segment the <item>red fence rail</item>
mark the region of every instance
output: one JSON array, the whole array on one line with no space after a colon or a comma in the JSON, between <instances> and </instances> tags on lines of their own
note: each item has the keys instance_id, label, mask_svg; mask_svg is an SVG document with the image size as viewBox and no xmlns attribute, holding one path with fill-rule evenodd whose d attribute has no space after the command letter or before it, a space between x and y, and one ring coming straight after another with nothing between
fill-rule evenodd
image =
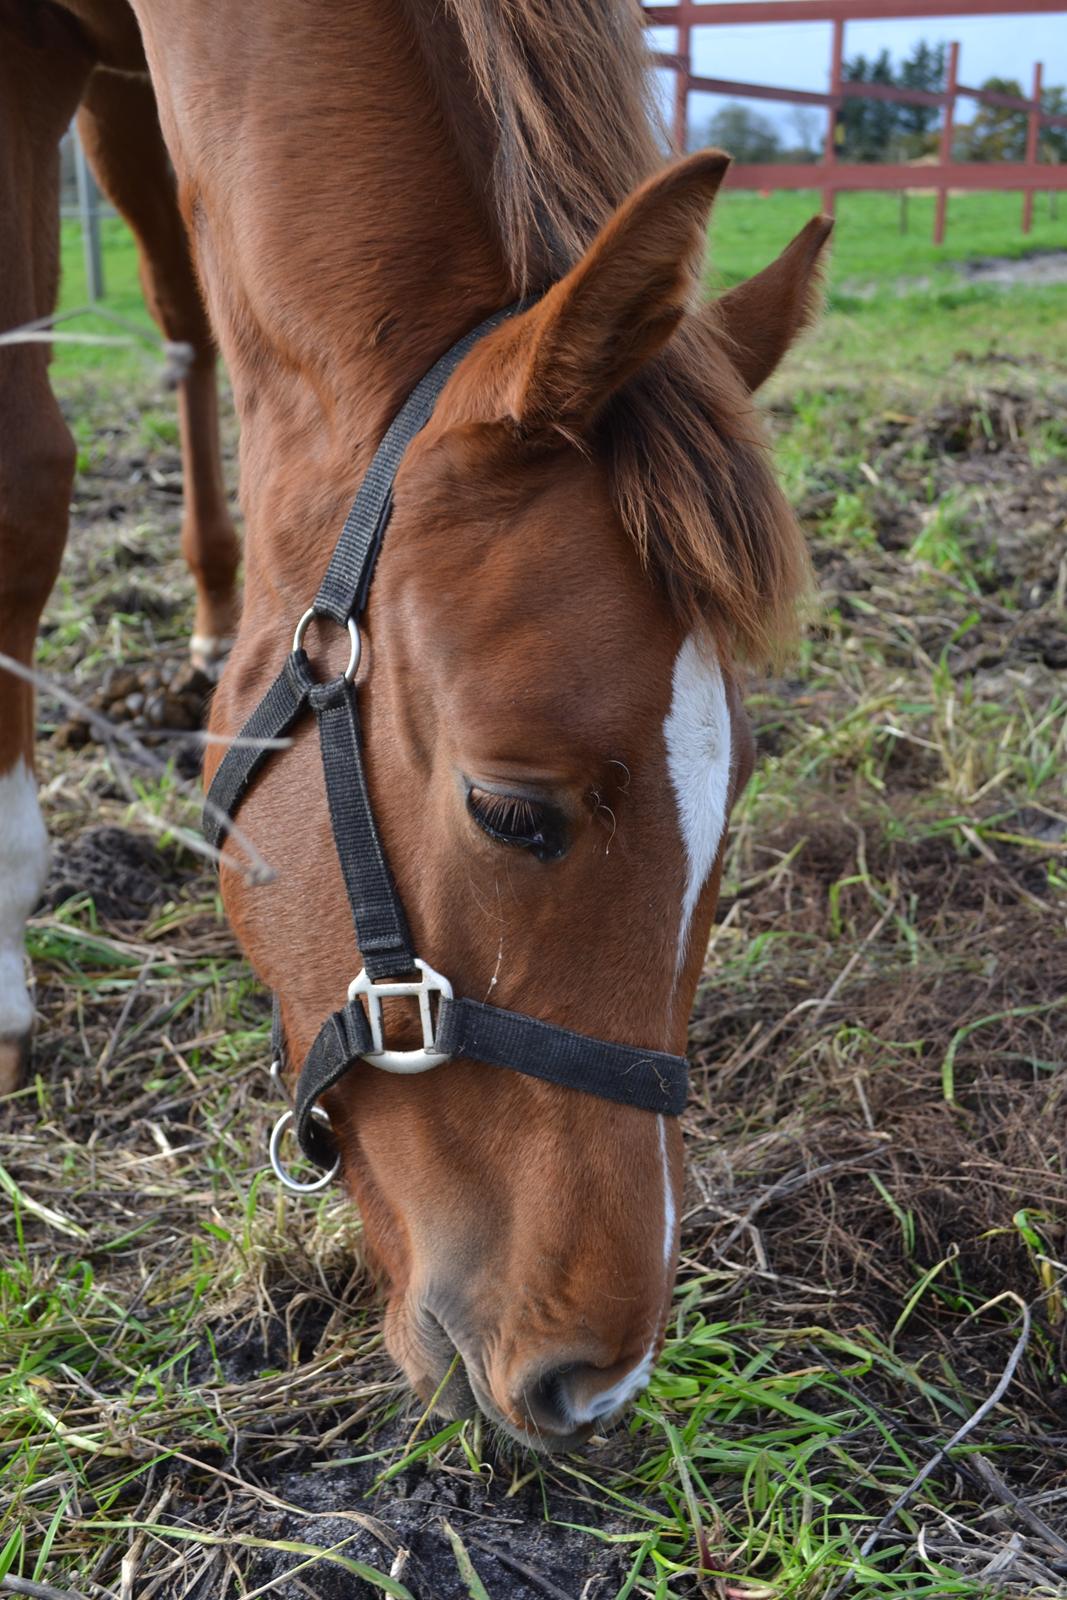
<instances>
[{"instance_id":1,"label":"red fence rail","mask_svg":"<svg viewBox=\"0 0 1067 1600\"><path fill-rule=\"evenodd\" d=\"M1040 132L1043 127L1067 128L1067 117L1041 111L1042 65L1035 65L1030 99L965 86L958 81L959 44L950 44L945 90L941 93L843 81L844 35L846 21L981 15L1063 14L1065 0L743 0L680 0L675 5L644 5L647 23L677 29L676 50L655 53L656 63L674 72L673 137L678 151L688 147L688 96L695 91L827 108L823 159L816 163L734 164L726 181L734 187L765 190L822 187L823 210L832 215L837 193L847 190L900 190L932 187L936 193L934 239L939 245L944 239L950 188L977 191L1023 191L1022 230L1031 231L1035 190L1067 190L1067 165L1039 161ZM797 22L830 22L832 26L829 90L824 93L706 77L692 72L692 33L696 27ZM837 112L849 97L937 107L943 111L937 164L839 162L836 147ZM952 161L956 102L960 97L1028 114L1025 160L1018 162L965 163Z\"/></svg>"}]
</instances>

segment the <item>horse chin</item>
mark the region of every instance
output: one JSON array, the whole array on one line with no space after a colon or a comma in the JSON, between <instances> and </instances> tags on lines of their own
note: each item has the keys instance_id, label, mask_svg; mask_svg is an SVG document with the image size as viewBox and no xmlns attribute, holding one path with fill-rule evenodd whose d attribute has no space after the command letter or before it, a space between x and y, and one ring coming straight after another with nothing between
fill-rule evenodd
<instances>
[{"instance_id":1,"label":"horse chin","mask_svg":"<svg viewBox=\"0 0 1067 1600\"><path fill-rule=\"evenodd\" d=\"M456 1361L456 1346L437 1318L423 1306L413 1308L403 1299L387 1309L385 1325L385 1345L403 1372L415 1393L425 1406L433 1406L434 1412L451 1420L470 1418L481 1408L471 1385L464 1361ZM455 1362L455 1370L448 1374Z\"/></svg>"}]
</instances>

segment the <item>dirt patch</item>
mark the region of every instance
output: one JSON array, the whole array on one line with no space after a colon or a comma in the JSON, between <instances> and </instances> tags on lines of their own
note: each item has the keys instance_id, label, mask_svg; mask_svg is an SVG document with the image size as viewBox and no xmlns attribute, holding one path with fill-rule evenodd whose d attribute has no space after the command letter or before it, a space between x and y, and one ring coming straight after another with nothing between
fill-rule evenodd
<instances>
[{"instance_id":1,"label":"dirt patch","mask_svg":"<svg viewBox=\"0 0 1067 1600\"><path fill-rule=\"evenodd\" d=\"M177 770L185 779L198 776L201 764L201 745L195 735L205 724L215 680L184 658L173 656L161 664L145 662L137 666L107 666L95 681L89 679L81 689L78 707L63 706L52 736L59 749L78 749L94 743L111 742L114 728L123 728L137 741L123 740L127 760L138 765L137 744L148 750L159 750L174 761Z\"/></svg>"},{"instance_id":2,"label":"dirt patch","mask_svg":"<svg viewBox=\"0 0 1067 1600\"><path fill-rule=\"evenodd\" d=\"M947 263L938 269L938 275L902 276L893 283L893 292L900 297L926 294L936 289L943 289L954 281L1000 289L1050 286L1067 282L1067 250L1045 250L1017 257L979 257L964 261ZM884 280L846 280L839 285L838 293L860 300L872 300L884 291Z\"/></svg>"},{"instance_id":3,"label":"dirt patch","mask_svg":"<svg viewBox=\"0 0 1067 1600\"><path fill-rule=\"evenodd\" d=\"M119 827L105 826L87 829L54 847L50 872L43 896L43 904L54 909L75 897L88 896L97 916L105 921L124 924L143 922L150 912L180 894L183 883L192 876L188 863L184 870L171 851L164 851L156 841Z\"/></svg>"},{"instance_id":4,"label":"dirt patch","mask_svg":"<svg viewBox=\"0 0 1067 1600\"><path fill-rule=\"evenodd\" d=\"M606 1600L620 1591L629 1564L622 1552L561 1523L585 1521L589 1511L576 1497L553 1497L553 1522L546 1521L541 1493L534 1485L510 1494L508 1474L502 1469L500 1487L486 1486L460 1474L427 1475L421 1467L393 1479L379 1495L373 1494L374 1466L323 1468L319 1462L313 1473L298 1464L269 1477L270 1489L283 1501L302 1506L302 1515L260 1506L241 1519L241 1530L264 1539L284 1539L321 1547L339 1546L348 1558L392 1573L422 1600L470 1600L471 1587L458 1568L449 1529L457 1533L489 1595L510 1600ZM315 1600L379 1600L381 1589L340 1568L321 1564L314 1573ZM292 1555L281 1550L256 1562L256 1583L272 1583L281 1600L304 1600L309 1591L299 1580L285 1581L293 1565ZM403 1430L391 1424L377 1434L379 1448L402 1450ZM201 1600L218 1593L211 1577L189 1592ZM601 1528L605 1535L626 1533L621 1517Z\"/></svg>"},{"instance_id":5,"label":"dirt patch","mask_svg":"<svg viewBox=\"0 0 1067 1600\"><path fill-rule=\"evenodd\" d=\"M960 264L958 270L963 277L971 281L1003 287L1067 283L1067 251L1047 251L1016 258L1001 257L980 258Z\"/></svg>"}]
</instances>

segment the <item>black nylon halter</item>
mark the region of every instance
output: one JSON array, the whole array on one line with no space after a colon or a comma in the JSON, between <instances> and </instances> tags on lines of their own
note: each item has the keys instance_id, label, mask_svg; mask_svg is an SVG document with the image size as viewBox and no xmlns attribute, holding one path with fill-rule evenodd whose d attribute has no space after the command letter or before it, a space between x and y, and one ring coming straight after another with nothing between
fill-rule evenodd
<instances>
[{"instance_id":1,"label":"black nylon halter","mask_svg":"<svg viewBox=\"0 0 1067 1600\"><path fill-rule=\"evenodd\" d=\"M299 1074L292 1111L294 1130L306 1157L325 1170L336 1164L336 1153L317 1099L362 1060L392 1071L413 1072L457 1057L506 1068L640 1109L677 1116L686 1104L686 1058L595 1039L540 1019L451 995L449 984L416 958L373 815L363 765L355 677L361 643L357 626L392 509L393 482L407 446L428 420L452 371L482 337L523 307L514 305L489 318L450 348L417 384L387 430L356 495L313 605L298 624L291 655L221 761L210 787L203 825L208 840L218 848L244 795L280 741L309 710L317 720L333 834L365 968L350 988L348 1003L326 1019ZM346 673L325 683L316 682L301 641L311 617L328 618L349 630L353 648ZM381 997L398 988L418 992L425 1044L422 1051L390 1052L381 1038ZM277 1000L273 1017L275 1059L285 1062ZM434 1025L429 1008L433 991L441 996Z\"/></svg>"}]
</instances>

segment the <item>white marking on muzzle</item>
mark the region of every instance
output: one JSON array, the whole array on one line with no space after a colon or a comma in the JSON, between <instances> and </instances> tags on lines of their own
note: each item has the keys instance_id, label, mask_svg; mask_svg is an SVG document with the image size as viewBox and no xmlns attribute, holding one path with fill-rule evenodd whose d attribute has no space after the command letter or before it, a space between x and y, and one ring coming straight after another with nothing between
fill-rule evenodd
<instances>
[{"instance_id":1,"label":"white marking on muzzle","mask_svg":"<svg viewBox=\"0 0 1067 1600\"><path fill-rule=\"evenodd\" d=\"M25 979L24 956L25 924L35 905L47 875L49 853L47 835L38 803L34 778L21 756L14 767L0 777L0 1038L17 1038L29 1032L34 1017Z\"/></svg>"},{"instance_id":2,"label":"white marking on muzzle","mask_svg":"<svg viewBox=\"0 0 1067 1600\"><path fill-rule=\"evenodd\" d=\"M571 1409L570 1420L575 1427L606 1417L624 1406L647 1386L652 1368L653 1352L651 1348L639 1363L608 1389L597 1395L585 1406Z\"/></svg>"},{"instance_id":3,"label":"white marking on muzzle","mask_svg":"<svg viewBox=\"0 0 1067 1600\"><path fill-rule=\"evenodd\" d=\"M663 1255L665 1269L669 1266L672 1260L676 1218L676 1210L672 1187L666 1135L666 1123L663 1114L657 1117L664 1193L664 1222Z\"/></svg>"},{"instance_id":4,"label":"white marking on muzzle","mask_svg":"<svg viewBox=\"0 0 1067 1600\"><path fill-rule=\"evenodd\" d=\"M609 1389L598 1395L585 1407L572 1409L570 1415L574 1426L598 1420L622 1408L649 1384L658 1337L657 1333L642 1359ZM664 1200L663 1262L665 1271L669 1271L673 1253L676 1213L667 1147L665 1117L657 1116ZM668 1281L666 1293L670 1293L670 1285Z\"/></svg>"},{"instance_id":5,"label":"white marking on muzzle","mask_svg":"<svg viewBox=\"0 0 1067 1600\"><path fill-rule=\"evenodd\" d=\"M731 733L729 711L721 672L708 635L694 632L684 642L674 663L671 705L664 724L668 772L675 796L686 859L686 875L677 948L676 973L685 963L693 914L718 854L726 818L731 766Z\"/></svg>"}]
</instances>

